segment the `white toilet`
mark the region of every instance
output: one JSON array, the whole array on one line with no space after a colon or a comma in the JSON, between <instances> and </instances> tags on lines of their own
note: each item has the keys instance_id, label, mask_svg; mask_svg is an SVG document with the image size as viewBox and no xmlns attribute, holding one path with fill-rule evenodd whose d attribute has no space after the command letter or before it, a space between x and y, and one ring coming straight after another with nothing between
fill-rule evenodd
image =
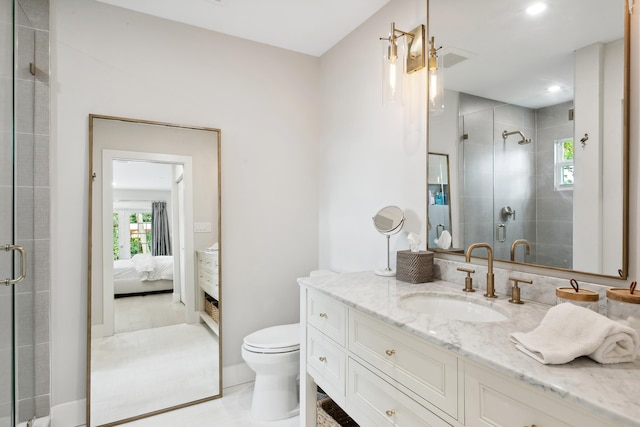
<instances>
[{"instance_id":1,"label":"white toilet","mask_svg":"<svg viewBox=\"0 0 640 427\"><path fill-rule=\"evenodd\" d=\"M252 405L252 415L256 418L262 420L277 420L291 417L299 414L299 398L298 381L300 358L300 323L270 327L259 330L246 336L243 341L242 356L246 363L256 374Z\"/></svg>"}]
</instances>

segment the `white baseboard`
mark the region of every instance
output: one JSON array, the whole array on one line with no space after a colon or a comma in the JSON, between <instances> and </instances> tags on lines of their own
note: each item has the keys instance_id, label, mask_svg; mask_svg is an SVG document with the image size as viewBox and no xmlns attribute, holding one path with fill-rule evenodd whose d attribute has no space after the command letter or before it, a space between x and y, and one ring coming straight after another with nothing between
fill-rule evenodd
<instances>
[{"instance_id":1,"label":"white baseboard","mask_svg":"<svg viewBox=\"0 0 640 427\"><path fill-rule=\"evenodd\" d=\"M175 291L172 295L172 301L175 303L181 302L181 297L180 293L175 293Z\"/></svg>"},{"instance_id":2,"label":"white baseboard","mask_svg":"<svg viewBox=\"0 0 640 427\"><path fill-rule=\"evenodd\" d=\"M242 363L234 365L228 366L224 366L222 374L223 376L223 388L231 387L253 381L255 380L255 375L254 371L250 369L246 363Z\"/></svg>"},{"instance_id":3,"label":"white baseboard","mask_svg":"<svg viewBox=\"0 0 640 427\"><path fill-rule=\"evenodd\" d=\"M54 406L51 409L51 427L71 427L84 426L86 419L86 399L70 402Z\"/></svg>"}]
</instances>

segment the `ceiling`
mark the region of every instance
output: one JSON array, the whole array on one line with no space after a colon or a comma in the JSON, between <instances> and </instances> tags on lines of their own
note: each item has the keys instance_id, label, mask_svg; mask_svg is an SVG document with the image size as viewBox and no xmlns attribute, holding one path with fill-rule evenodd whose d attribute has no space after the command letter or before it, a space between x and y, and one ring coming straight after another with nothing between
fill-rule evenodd
<instances>
[{"instance_id":1,"label":"ceiling","mask_svg":"<svg viewBox=\"0 0 640 427\"><path fill-rule=\"evenodd\" d=\"M104 3L234 36L253 41L319 57L384 6L390 0L201 0L97 0Z\"/></svg>"},{"instance_id":2,"label":"ceiling","mask_svg":"<svg viewBox=\"0 0 640 427\"><path fill-rule=\"evenodd\" d=\"M167 191L171 189L172 181L173 165L169 164L140 161L113 160L113 186L114 190L140 190Z\"/></svg>"}]
</instances>

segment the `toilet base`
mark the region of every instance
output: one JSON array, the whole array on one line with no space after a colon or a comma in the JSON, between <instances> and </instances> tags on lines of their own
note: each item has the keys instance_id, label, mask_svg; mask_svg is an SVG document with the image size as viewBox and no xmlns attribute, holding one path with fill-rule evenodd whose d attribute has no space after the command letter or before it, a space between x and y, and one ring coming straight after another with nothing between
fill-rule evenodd
<instances>
[{"instance_id":1,"label":"toilet base","mask_svg":"<svg viewBox=\"0 0 640 427\"><path fill-rule=\"evenodd\" d=\"M263 375L256 375L251 411L254 417L261 420L270 421L288 418L299 414L299 390L297 379L297 375L289 376L275 375Z\"/></svg>"}]
</instances>

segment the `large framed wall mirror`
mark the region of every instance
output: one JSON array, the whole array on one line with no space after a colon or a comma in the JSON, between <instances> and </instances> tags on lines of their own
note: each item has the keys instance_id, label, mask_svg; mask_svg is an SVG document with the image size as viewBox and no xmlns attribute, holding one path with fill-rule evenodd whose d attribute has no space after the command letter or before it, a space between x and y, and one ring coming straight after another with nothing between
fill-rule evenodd
<instances>
[{"instance_id":1,"label":"large framed wall mirror","mask_svg":"<svg viewBox=\"0 0 640 427\"><path fill-rule=\"evenodd\" d=\"M444 83L442 93L430 93L429 98L442 100L430 104L428 137L429 151L448 155L450 170L449 192L451 215L452 248L461 250L476 242L488 242L493 248L495 259L616 278L626 278L628 271L628 208L629 8L626 0L514 2L510 0L462 1L429 0L428 37L434 38ZM511 256L513 242L527 240L530 251L523 245ZM429 236L429 247L438 250L433 239ZM429 204L429 215L439 205Z\"/></svg>"},{"instance_id":2,"label":"large framed wall mirror","mask_svg":"<svg viewBox=\"0 0 640 427\"><path fill-rule=\"evenodd\" d=\"M171 124L91 114L89 118L90 181L89 186L89 270L87 360L87 426L116 425L221 396L221 343L220 330L222 308L220 263L222 251L220 228L221 196L220 191L221 135L219 129Z\"/></svg>"}]
</instances>

